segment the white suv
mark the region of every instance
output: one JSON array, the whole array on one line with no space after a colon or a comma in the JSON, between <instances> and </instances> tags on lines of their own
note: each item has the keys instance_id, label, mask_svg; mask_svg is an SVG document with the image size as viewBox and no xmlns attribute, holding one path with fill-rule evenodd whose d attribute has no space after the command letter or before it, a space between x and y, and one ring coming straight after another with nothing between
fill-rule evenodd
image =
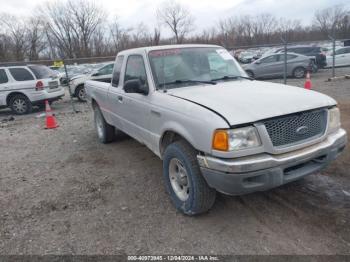
<instances>
[{"instance_id":1,"label":"white suv","mask_svg":"<svg viewBox=\"0 0 350 262\"><path fill-rule=\"evenodd\" d=\"M41 65L30 65L26 66L12 66L0 67L0 107L10 107L15 114L25 114L30 113L35 105L40 106L44 105L44 101L47 100L50 102L57 100L65 95L64 88L60 86L59 81L52 70L45 66Z\"/></svg>"},{"instance_id":2,"label":"white suv","mask_svg":"<svg viewBox=\"0 0 350 262\"><path fill-rule=\"evenodd\" d=\"M88 75L82 75L74 77L71 79L70 84L71 91L74 97L76 97L81 101L86 101L86 94L85 90L84 85L87 80L92 80L109 83L111 81L114 64L114 62L110 62L106 64L105 64L100 68Z\"/></svg>"}]
</instances>

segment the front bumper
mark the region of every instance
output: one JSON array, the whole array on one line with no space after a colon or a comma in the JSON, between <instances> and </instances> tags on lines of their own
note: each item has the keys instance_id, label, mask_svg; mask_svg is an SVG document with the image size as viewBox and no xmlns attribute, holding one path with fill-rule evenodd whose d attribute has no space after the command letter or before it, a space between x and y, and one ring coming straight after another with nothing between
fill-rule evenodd
<instances>
[{"instance_id":1,"label":"front bumper","mask_svg":"<svg viewBox=\"0 0 350 262\"><path fill-rule=\"evenodd\" d=\"M262 154L232 159L227 159L198 155L197 158L203 175L210 186L220 192L231 195L240 195L258 191L262 191L279 186L298 179L309 174L316 172L325 167L341 153L345 147L347 140L346 130L340 129L338 131L327 136L325 140L312 146L298 150L278 155Z\"/></svg>"}]
</instances>

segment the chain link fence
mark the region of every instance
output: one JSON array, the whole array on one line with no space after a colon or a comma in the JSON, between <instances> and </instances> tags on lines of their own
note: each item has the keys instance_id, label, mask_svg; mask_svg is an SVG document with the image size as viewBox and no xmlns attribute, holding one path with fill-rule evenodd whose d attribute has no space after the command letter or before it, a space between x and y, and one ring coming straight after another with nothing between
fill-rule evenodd
<instances>
[{"instance_id":1,"label":"chain link fence","mask_svg":"<svg viewBox=\"0 0 350 262\"><path fill-rule=\"evenodd\" d=\"M293 77L293 67L296 62L289 58L292 53L299 55L303 55L308 57L310 61L310 64L304 68L305 72L316 73L320 71L318 70L326 71L327 79L331 80L337 77L342 77L350 74L350 39L336 39L329 36L329 40L298 42L289 42L281 37L281 42L276 44L251 45L243 46L231 46L226 43L226 47L231 53L242 65L249 73L250 66L246 66L253 63L260 66L255 67L266 70L267 67L273 67L270 72L268 72L261 76L267 78L283 78L283 83L287 84L289 77ZM260 63L268 57L276 57L275 64L271 63ZM341 69L337 73L337 68Z\"/></svg>"}]
</instances>

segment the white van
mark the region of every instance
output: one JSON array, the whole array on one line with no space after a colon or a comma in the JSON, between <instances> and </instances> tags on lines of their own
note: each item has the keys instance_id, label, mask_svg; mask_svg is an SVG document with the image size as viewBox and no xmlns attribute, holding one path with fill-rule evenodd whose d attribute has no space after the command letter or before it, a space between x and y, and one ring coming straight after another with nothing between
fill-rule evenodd
<instances>
[{"instance_id":1,"label":"white van","mask_svg":"<svg viewBox=\"0 0 350 262\"><path fill-rule=\"evenodd\" d=\"M64 96L64 88L60 86L59 81L52 70L45 66L41 65L29 65L25 66L10 66L0 67L0 108L10 107L15 114L26 114L31 112L33 106L43 106L46 99L50 102L57 100Z\"/></svg>"}]
</instances>

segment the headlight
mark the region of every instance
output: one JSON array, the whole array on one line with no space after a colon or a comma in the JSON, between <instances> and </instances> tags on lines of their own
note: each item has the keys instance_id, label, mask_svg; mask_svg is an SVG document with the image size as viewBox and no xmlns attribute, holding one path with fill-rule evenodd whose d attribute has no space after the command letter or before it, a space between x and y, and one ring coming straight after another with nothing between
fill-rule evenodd
<instances>
[{"instance_id":1,"label":"headlight","mask_svg":"<svg viewBox=\"0 0 350 262\"><path fill-rule=\"evenodd\" d=\"M260 146L261 142L259 136L255 127L250 126L248 127L240 128L228 130L216 130L213 137L213 141L212 148L216 150L223 151L233 151L250 148Z\"/></svg>"},{"instance_id":2,"label":"headlight","mask_svg":"<svg viewBox=\"0 0 350 262\"><path fill-rule=\"evenodd\" d=\"M329 133L336 131L340 128L340 112L338 108L336 107L335 107L329 110L329 128L328 126Z\"/></svg>"}]
</instances>

